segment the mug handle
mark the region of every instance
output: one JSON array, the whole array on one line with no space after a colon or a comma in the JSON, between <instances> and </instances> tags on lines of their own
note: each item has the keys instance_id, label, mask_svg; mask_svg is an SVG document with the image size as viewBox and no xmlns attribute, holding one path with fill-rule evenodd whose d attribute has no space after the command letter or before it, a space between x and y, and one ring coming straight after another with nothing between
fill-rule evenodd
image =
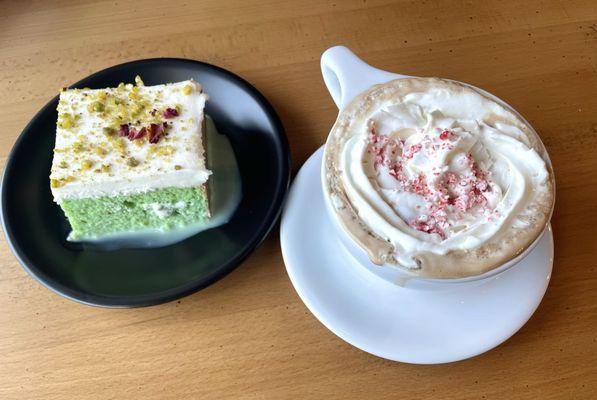
<instances>
[{"instance_id":1,"label":"mug handle","mask_svg":"<svg viewBox=\"0 0 597 400\"><path fill-rule=\"evenodd\" d=\"M395 74L372 67L356 56L351 50L344 46L335 46L326 50L321 57L321 68L324 81L327 88L338 109L341 110L359 94L374 85L384 83L392 80L409 77L405 75Z\"/></svg>"}]
</instances>

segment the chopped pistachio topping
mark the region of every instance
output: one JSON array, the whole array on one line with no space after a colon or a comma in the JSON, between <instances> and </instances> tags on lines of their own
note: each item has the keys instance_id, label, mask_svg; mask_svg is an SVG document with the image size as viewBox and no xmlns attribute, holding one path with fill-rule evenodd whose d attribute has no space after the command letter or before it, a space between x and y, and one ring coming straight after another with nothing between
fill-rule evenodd
<instances>
[{"instance_id":1,"label":"chopped pistachio topping","mask_svg":"<svg viewBox=\"0 0 597 400\"><path fill-rule=\"evenodd\" d=\"M80 153L86 151L87 151L87 147L83 142L79 140L80 141L75 141L72 145L73 151L76 153Z\"/></svg>"},{"instance_id":2,"label":"chopped pistachio topping","mask_svg":"<svg viewBox=\"0 0 597 400\"><path fill-rule=\"evenodd\" d=\"M112 137L116 135L116 129L112 127L103 127L102 130L103 134L109 137Z\"/></svg>"},{"instance_id":3,"label":"chopped pistachio topping","mask_svg":"<svg viewBox=\"0 0 597 400\"><path fill-rule=\"evenodd\" d=\"M75 126L75 123L77 119L76 117L69 113L63 113L65 114L61 114L58 122L58 126L64 129L69 129Z\"/></svg>"},{"instance_id":4,"label":"chopped pistachio topping","mask_svg":"<svg viewBox=\"0 0 597 400\"><path fill-rule=\"evenodd\" d=\"M69 129L73 126L73 122L69 119L65 119L59 123L59 126L64 129Z\"/></svg>"},{"instance_id":5,"label":"chopped pistachio topping","mask_svg":"<svg viewBox=\"0 0 597 400\"><path fill-rule=\"evenodd\" d=\"M135 167L139 165L139 161L133 157L129 157L127 160L127 165L131 167Z\"/></svg>"},{"instance_id":6,"label":"chopped pistachio topping","mask_svg":"<svg viewBox=\"0 0 597 400\"><path fill-rule=\"evenodd\" d=\"M104 111L105 107L103 103L99 101L95 101L95 102L89 104L87 108L88 111L91 112L100 112Z\"/></svg>"},{"instance_id":7,"label":"chopped pistachio topping","mask_svg":"<svg viewBox=\"0 0 597 400\"><path fill-rule=\"evenodd\" d=\"M159 155L168 156L174 154L174 149L172 146L166 145L164 146L160 146L157 151L157 152Z\"/></svg>"},{"instance_id":8,"label":"chopped pistachio topping","mask_svg":"<svg viewBox=\"0 0 597 400\"><path fill-rule=\"evenodd\" d=\"M56 179L51 179L50 182L52 188L58 188L64 186L66 183L74 181L76 179L72 176L65 176L67 177Z\"/></svg>"},{"instance_id":9,"label":"chopped pistachio topping","mask_svg":"<svg viewBox=\"0 0 597 400\"><path fill-rule=\"evenodd\" d=\"M133 87L129 93L128 96L131 100L137 100L140 98L139 95L139 88L137 87Z\"/></svg>"},{"instance_id":10,"label":"chopped pistachio topping","mask_svg":"<svg viewBox=\"0 0 597 400\"><path fill-rule=\"evenodd\" d=\"M193 89L190 85L186 85L182 90L182 93L185 95L190 95L192 93Z\"/></svg>"},{"instance_id":11,"label":"chopped pistachio topping","mask_svg":"<svg viewBox=\"0 0 597 400\"><path fill-rule=\"evenodd\" d=\"M124 140L123 141L120 137L119 140L115 141L114 146L119 152L119 153L123 154L126 150L126 146Z\"/></svg>"},{"instance_id":12,"label":"chopped pistachio topping","mask_svg":"<svg viewBox=\"0 0 597 400\"><path fill-rule=\"evenodd\" d=\"M81 162L81 169L84 170L88 170L92 168L93 164L93 162L87 159L86 159Z\"/></svg>"}]
</instances>

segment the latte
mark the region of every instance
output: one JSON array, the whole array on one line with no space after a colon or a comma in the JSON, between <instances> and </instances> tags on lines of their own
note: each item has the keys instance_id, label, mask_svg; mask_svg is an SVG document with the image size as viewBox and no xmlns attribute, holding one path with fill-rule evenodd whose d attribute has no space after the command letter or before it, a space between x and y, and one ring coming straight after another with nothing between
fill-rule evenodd
<instances>
[{"instance_id":1,"label":"latte","mask_svg":"<svg viewBox=\"0 0 597 400\"><path fill-rule=\"evenodd\" d=\"M328 137L324 157L324 192L331 205L332 212L342 227L369 256L372 262L387 267L398 266L424 278L457 278L482 274L507 262L529 247L543 231L551 216L555 195L553 173L547 153L537 134L513 111L466 85L436 78L404 78L373 87L353 100L340 114Z\"/></svg>"}]
</instances>

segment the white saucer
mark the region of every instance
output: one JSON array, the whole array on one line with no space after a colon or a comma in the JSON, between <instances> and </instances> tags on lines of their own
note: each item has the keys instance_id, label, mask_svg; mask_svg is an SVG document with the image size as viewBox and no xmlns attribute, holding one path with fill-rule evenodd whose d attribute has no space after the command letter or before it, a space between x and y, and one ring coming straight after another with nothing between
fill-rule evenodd
<instances>
[{"instance_id":1,"label":"white saucer","mask_svg":"<svg viewBox=\"0 0 597 400\"><path fill-rule=\"evenodd\" d=\"M502 343L522 327L537 308L546 290L551 275L553 260L553 235L549 226L535 248L518 264L492 278L454 286L438 291L408 289L385 281L358 265L337 237L324 203L320 176L323 148L319 148L304 164L293 183L284 211L281 224L281 244L284 261L290 278L300 297L312 313L332 332L355 347L377 356L396 361L424 364L445 363L469 358L489 350Z\"/></svg>"}]
</instances>

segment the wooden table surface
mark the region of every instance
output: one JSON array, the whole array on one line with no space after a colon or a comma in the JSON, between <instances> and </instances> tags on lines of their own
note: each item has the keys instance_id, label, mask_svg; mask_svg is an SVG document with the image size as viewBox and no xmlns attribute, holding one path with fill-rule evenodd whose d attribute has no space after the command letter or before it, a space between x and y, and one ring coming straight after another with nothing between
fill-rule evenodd
<instances>
[{"instance_id":1,"label":"wooden table surface","mask_svg":"<svg viewBox=\"0 0 597 400\"><path fill-rule=\"evenodd\" d=\"M0 247L0 399L225 399L256 398L291 399L314 398L496 399L594 399L597 394L597 211L597 4L595 0L555 1L341 1L133 1L38 1L1 3L0 10L0 154L2 166L18 134L37 111L62 87L110 65L148 57L182 57L206 61L236 72L256 86L271 101L283 120L291 147L294 172L323 142L338 112L324 86L319 69L319 56L330 45L345 44L374 66L406 74L454 78L484 88L511 103L535 126L551 153L557 180L557 203L553 220L556 248L552 280L544 300L530 321L507 342L483 355L462 362L432 366L409 365L382 360L354 348L333 335L308 312L291 285L283 266L277 230L233 273L203 291L172 303L141 309L110 310L84 306L55 295L28 276L15 259L2 236Z\"/></svg>"}]
</instances>

